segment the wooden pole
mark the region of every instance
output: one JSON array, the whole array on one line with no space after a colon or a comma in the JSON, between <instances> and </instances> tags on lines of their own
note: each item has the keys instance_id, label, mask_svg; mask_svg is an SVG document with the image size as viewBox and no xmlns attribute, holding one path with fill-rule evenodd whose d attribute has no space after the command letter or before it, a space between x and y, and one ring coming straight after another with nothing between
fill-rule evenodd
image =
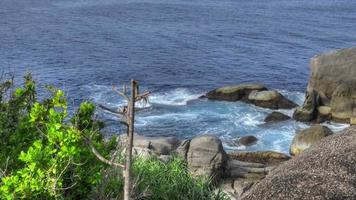
<instances>
[{"instance_id":1,"label":"wooden pole","mask_svg":"<svg viewBox=\"0 0 356 200\"><path fill-rule=\"evenodd\" d=\"M128 115L129 115L127 120L128 122L128 138L127 147L126 158L125 173L124 194L124 200L131 200L130 194L131 192L131 179L130 181L131 175L132 155L133 142L134 134L134 127L135 107L136 95L138 94L137 87L137 83L135 80L131 80L131 98L129 102L128 109Z\"/></svg>"}]
</instances>

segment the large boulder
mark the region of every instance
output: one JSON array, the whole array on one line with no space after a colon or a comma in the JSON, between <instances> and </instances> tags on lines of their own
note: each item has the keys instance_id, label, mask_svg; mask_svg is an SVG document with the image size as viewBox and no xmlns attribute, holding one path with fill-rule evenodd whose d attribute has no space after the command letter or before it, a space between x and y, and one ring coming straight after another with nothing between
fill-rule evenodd
<instances>
[{"instance_id":1,"label":"large boulder","mask_svg":"<svg viewBox=\"0 0 356 200\"><path fill-rule=\"evenodd\" d=\"M267 123L278 122L285 121L291 119L290 117L282 113L278 112L273 112L269 114L268 114L264 120Z\"/></svg>"},{"instance_id":2,"label":"large boulder","mask_svg":"<svg viewBox=\"0 0 356 200\"><path fill-rule=\"evenodd\" d=\"M243 194L242 200L268 200L272 199L276 200L295 199L305 200L316 199L334 200L335 199L352 200L356 199L356 128L352 127L339 134L335 134L324 139L319 143L308 149L298 156L284 163L272 171L262 180L258 183L252 186L252 188Z\"/></svg>"},{"instance_id":3,"label":"large boulder","mask_svg":"<svg viewBox=\"0 0 356 200\"><path fill-rule=\"evenodd\" d=\"M285 97L283 95L276 91L254 91L250 93L248 97L248 101L253 104L260 107L274 109L289 109L297 107L297 104L296 104Z\"/></svg>"},{"instance_id":4,"label":"large boulder","mask_svg":"<svg viewBox=\"0 0 356 200\"><path fill-rule=\"evenodd\" d=\"M199 175L212 177L218 180L226 174L226 167L228 158L226 153L223 148L221 140L215 136L209 135L203 135L195 137L191 140L187 156L187 160L189 169L193 175L199 176Z\"/></svg>"},{"instance_id":5,"label":"large boulder","mask_svg":"<svg viewBox=\"0 0 356 200\"><path fill-rule=\"evenodd\" d=\"M290 154L293 155L297 155L304 151L306 149L317 143L322 139L330 135L332 135L333 132L328 128L324 126L318 125L314 125L309 128L303 130L295 135L290 148Z\"/></svg>"},{"instance_id":6,"label":"large boulder","mask_svg":"<svg viewBox=\"0 0 356 200\"><path fill-rule=\"evenodd\" d=\"M258 84L241 84L239 85L222 87L209 92L205 95L208 99L215 100L235 101L243 100L247 100L247 99L249 95L252 91L260 91L267 90L267 89L264 85Z\"/></svg>"},{"instance_id":7,"label":"large boulder","mask_svg":"<svg viewBox=\"0 0 356 200\"><path fill-rule=\"evenodd\" d=\"M350 122L351 117L356 117L356 104L355 100L356 94L356 48L352 48L348 49L344 49L324 54L318 55L311 59L311 76L309 81L307 90L308 96L312 96L313 101L315 96L317 96L317 101L311 103L311 99L307 98L302 108L298 109L295 114L295 119L302 121L312 121L318 118L319 113L317 108L321 106L326 106L331 108L331 119L337 121Z\"/></svg>"}]
</instances>

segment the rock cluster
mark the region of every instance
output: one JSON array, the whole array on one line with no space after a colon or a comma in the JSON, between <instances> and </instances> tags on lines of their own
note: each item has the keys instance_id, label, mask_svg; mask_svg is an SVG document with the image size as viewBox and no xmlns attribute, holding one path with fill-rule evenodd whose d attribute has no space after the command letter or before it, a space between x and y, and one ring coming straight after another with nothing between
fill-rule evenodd
<instances>
[{"instance_id":1,"label":"rock cluster","mask_svg":"<svg viewBox=\"0 0 356 200\"><path fill-rule=\"evenodd\" d=\"M314 121L321 122L329 119L336 121L349 123L351 119L356 117L356 48L352 48L348 49L344 49L324 54L318 55L311 59L311 76L308 85L306 95L306 99L302 107L295 110L294 118L299 121Z\"/></svg>"},{"instance_id":2,"label":"rock cluster","mask_svg":"<svg viewBox=\"0 0 356 200\"><path fill-rule=\"evenodd\" d=\"M214 100L237 101L241 101L253 104L260 107L272 109L289 109L297 107L297 104L291 101L278 92L273 90L269 90L264 86L260 84L242 84L240 85L230 86L219 88L209 92L204 96L209 99Z\"/></svg>"}]
</instances>

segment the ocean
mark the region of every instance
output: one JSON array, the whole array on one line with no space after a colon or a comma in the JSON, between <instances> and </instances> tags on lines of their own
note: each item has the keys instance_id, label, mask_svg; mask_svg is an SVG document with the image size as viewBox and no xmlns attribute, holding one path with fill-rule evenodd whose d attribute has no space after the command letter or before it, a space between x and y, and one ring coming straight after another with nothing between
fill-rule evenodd
<instances>
[{"instance_id":1,"label":"ocean","mask_svg":"<svg viewBox=\"0 0 356 200\"><path fill-rule=\"evenodd\" d=\"M290 142L297 131L310 125L291 120L281 123L265 125L262 119L273 110L260 108L240 102L222 102L199 99L202 94L217 87L242 83L261 83L272 89L276 89L297 103L302 105L309 74L309 60L316 54L356 45L356 1L345 0L222 0L80 0L0 0L0 71L12 72L19 81L26 72L31 72L39 84L40 95L46 95L44 85L51 84L66 91L73 110L81 101L88 100L114 108L124 104L123 100L112 91L112 85L121 86L133 79L138 80L142 89L151 91L150 102L136 117L136 132L144 135L155 136L175 136L179 138L190 138L200 134L213 134L219 136L228 150L272 150L288 153ZM98 110L98 118L106 122L105 134L112 135L124 132L115 117ZM259 140L255 145L248 147L231 145L231 141L246 135L255 135ZM345 124L326 124L336 131L346 127ZM281 110L282 112L292 116L293 110Z\"/></svg>"}]
</instances>

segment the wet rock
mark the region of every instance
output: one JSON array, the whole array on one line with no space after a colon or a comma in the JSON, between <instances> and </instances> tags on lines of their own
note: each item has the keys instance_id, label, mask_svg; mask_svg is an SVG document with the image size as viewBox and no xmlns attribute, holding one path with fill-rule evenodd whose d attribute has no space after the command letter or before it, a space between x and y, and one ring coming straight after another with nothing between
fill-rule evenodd
<instances>
[{"instance_id":1,"label":"wet rock","mask_svg":"<svg viewBox=\"0 0 356 200\"><path fill-rule=\"evenodd\" d=\"M266 118L264 120L266 123L277 122L285 121L291 119L290 117L282 113L278 112L273 112L269 114L268 114Z\"/></svg>"},{"instance_id":2,"label":"wet rock","mask_svg":"<svg viewBox=\"0 0 356 200\"><path fill-rule=\"evenodd\" d=\"M296 104L288 99L278 92L276 91L254 91L250 93L248 97L248 101L253 104L260 107L272 109L291 109L297 107L297 104Z\"/></svg>"},{"instance_id":3,"label":"wet rock","mask_svg":"<svg viewBox=\"0 0 356 200\"><path fill-rule=\"evenodd\" d=\"M246 136L239 138L238 142L240 145L249 146L255 144L258 140L255 136L249 135L250 136Z\"/></svg>"},{"instance_id":4,"label":"wet rock","mask_svg":"<svg viewBox=\"0 0 356 200\"><path fill-rule=\"evenodd\" d=\"M330 135L332 135L332 131L328 128L324 126L318 125L313 125L312 127L305 129L298 133L297 133L292 142L290 149L290 154L293 155L297 155L304 151L306 149L317 143L322 139Z\"/></svg>"},{"instance_id":5,"label":"wet rock","mask_svg":"<svg viewBox=\"0 0 356 200\"><path fill-rule=\"evenodd\" d=\"M230 86L219 88L209 92L204 96L208 98L208 99L215 100L235 101L243 100L247 100L249 95L252 91L260 91L267 90L267 89L264 85L258 84L239 84L241 85Z\"/></svg>"}]
</instances>

